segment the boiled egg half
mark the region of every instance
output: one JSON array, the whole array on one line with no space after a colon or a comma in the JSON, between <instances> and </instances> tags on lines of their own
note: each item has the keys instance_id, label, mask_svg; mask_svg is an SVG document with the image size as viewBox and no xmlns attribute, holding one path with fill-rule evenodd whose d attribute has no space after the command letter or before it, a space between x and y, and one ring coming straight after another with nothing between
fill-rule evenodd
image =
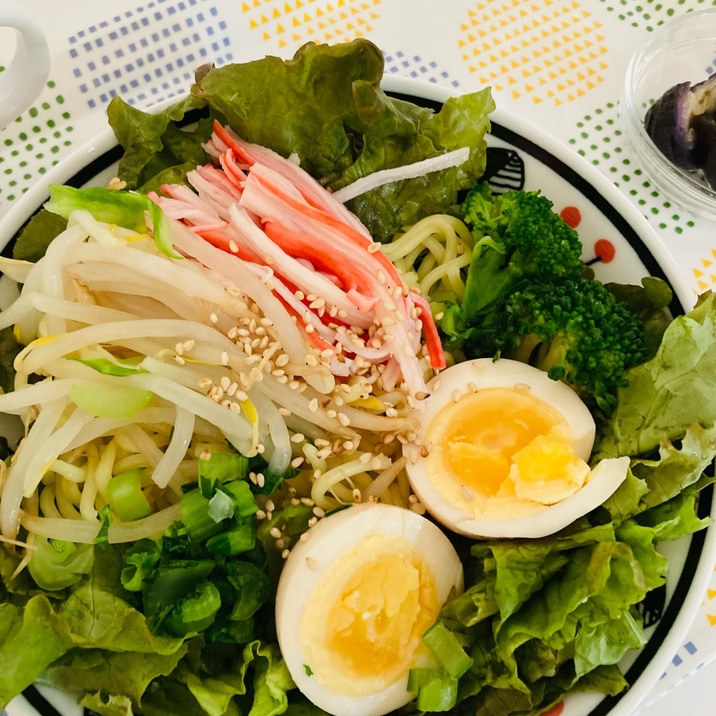
<instances>
[{"instance_id":1,"label":"boiled egg half","mask_svg":"<svg viewBox=\"0 0 716 716\"><path fill-rule=\"evenodd\" d=\"M450 529L473 537L534 538L552 534L604 502L627 476L629 457L602 460L591 469L588 462L595 438L595 423L589 410L576 393L564 383L550 379L545 372L518 361L488 358L462 362L444 370L430 385L431 392L419 417L421 422L416 442L405 445L408 477L418 498L435 518Z\"/></svg>"},{"instance_id":2,"label":"boiled egg half","mask_svg":"<svg viewBox=\"0 0 716 716\"><path fill-rule=\"evenodd\" d=\"M286 664L298 688L315 705L335 716L381 716L408 703L415 696L406 689L410 668L432 664L421 637L436 620L440 609L451 594L463 590L463 567L450 541L432 521L407 509L380 503L350 506L322 519L308 531L309 539L296 545L286 560L278 584L275 614L279 645Z\"/></svg>"}]
</instances>

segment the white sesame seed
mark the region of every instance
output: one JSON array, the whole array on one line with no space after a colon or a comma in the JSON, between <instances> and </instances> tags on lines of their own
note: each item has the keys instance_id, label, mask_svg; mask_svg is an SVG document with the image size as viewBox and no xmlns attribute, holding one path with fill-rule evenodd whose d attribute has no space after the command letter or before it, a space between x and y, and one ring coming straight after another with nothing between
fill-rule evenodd
<instances>
[{"instance_id":1,"label":"white sesame seed","mask_svg":"<svg viewBox=\"0 0 716 716\"><path fill-rule=\"evenodd\" d=\"M317 571L318 569L318 565L314 558L308 557L305 558L305 559L307 567L313 571Z\"/></svg>"}]
</instances>

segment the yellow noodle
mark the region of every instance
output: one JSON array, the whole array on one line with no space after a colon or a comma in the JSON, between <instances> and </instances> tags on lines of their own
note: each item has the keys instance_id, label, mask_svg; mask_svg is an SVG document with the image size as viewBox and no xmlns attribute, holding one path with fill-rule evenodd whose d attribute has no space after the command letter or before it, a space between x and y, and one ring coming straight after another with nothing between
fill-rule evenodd
<instances>
[{"instance_id":1,"label":"yellow noodle","mask_svg":"<svg viewBox=\"0 0 716 716\"><path fill-rule=\"evenodd\" d=\"M118 445L116 438L113 438L101 453L99 459L95 472L95 483L98 494L107 500L107 486L111 478L117 453Z\"/></svg>"}]
</instances>

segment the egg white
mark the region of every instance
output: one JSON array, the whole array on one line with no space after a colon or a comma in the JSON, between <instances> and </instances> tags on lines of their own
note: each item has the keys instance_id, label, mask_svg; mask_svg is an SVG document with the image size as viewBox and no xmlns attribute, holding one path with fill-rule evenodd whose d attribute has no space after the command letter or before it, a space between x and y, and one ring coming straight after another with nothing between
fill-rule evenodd
<instances>
[{"instance_id":1,"label":"egg white","mask_svg":"<svg viewBox=\"0 0 716 716\"><path fill-rule=\"evenodd\" d=\"M407 509L380 503L351 506L320 520L308 533L310 539L298 543L291 551L284 565L278 585L275 610L277 635L283 658L298 688L313 703L329 713L338 716L380 716L401 707L415 697L407 690L408 670L417 664L407 664L404 674L378 692L363 691L363 685L353 683L349 694L322 682L321 674L314 671L306 653L307 645L303 642L301 624L303 614L313 600L325 600L316 588L325 575L337 570L337 560L362 548L362 543L370 544L370 538L376 536L405 540L417 550L434 576L438 601L441 606L452 593L461 593L464 585L462 565L454 548L443 532L430 520Z\"/></svg>"},{"instance_id":2,"label":"egg white","mask_svg":"<svg viewBox=\"0 0 716 716\"><path fill-rule=\"evenodd\" d=\"M495 360L487 358L462 362L446 369L429 386L432 392L425 402L415 443L404 446L409 480L415 493L426 508L439 522L455 532L473 537L534 538L554 533L601 504L613 493L625 478L628 470L629 458L606 459L586 474L586 481L576 492L550 505L511 497L494 496L476 499L468 489L466 497L456 494L456 481L431 474L427 458L431 447L427 438L431 423L443 409L464 395L488 388L519 388L527 391L548 404L564 417L572 431L572 447L575 454L585 462L589 460L595 437L595 423L587 407L571 388L562 382L552 380L545 372L523 363L506 359Z\"/></svg>"}]
</instances>

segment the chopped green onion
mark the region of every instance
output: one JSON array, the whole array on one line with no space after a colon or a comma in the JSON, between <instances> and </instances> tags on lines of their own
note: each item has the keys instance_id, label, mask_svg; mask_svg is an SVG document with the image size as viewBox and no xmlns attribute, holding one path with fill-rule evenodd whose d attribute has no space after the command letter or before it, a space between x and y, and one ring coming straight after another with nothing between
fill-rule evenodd
<instances>
[{"instance_id":1,"label":"chopped green onion","mask_svg":"<svg viewBox=\"0 0 716 716\"><path fill-rule=\"evenodd\" d=\"M410 670L407 689L412 693L417 694L416 705L419 712L444 712L449 711L456 705L458 690L458 680L451 677L441 669L417 668Z\"/></svg>"},{"instance_id":2,"label":"chopped green onion","mask_svg":"<svg viewBox=\"0 0 716 716\"><path fill-rule=\"evenodd\" d=\"M256 538L256 533L253 525L245 524L240 524L226 531L220 533L208 539L206 543L207 549L212 552L229 556L234 556L249 551L255 546Z\"/></svg>"},{"instance_id":3,"label":"chopped green onion","mask_svg":"<svg viewBox=\"0 0 716 716\"><path fill-rule=\"evenodd\" d=\"M49 591L55 591L72 585L80 581L83 576L91 571L94 561L94 555L93 546L88 544L78 545L72 542L41 537L37 537L34 544L35 548L32 558L28 564L28 570L35 583L42 589Z\"/></svg>"},{"instance_id":4,"label":"chopped green onion","mask_svg":"<svg viewBox=\"0 0 716 716\"><path fill-rule=\"evenodd\" d=\"M129 386L97 380L98 381L78 381L70 388L69 397L80 409L93 416L97 417L122 420L130 418L146 406L152 397L153 392Z\"/></svg>"},{"instance_id":5,"label":"chopped green onion","mask_svg":"<svg viewBox=\"0 0 716 716\"><path fill-rule=\"evenodd\" d=\"M258 509L254 495L248 482L241 480L234 480L234 481L223 484L217 489L227 494L231 498L234 505L235 514L242 518L248 517L256 513Z\"/></svg>"},{"instance_id":6,"label":"chopped green onion","mask_svg":"<svg viewBox=\"0 0 716 716\"><path fill-rule=\"evenodd\" d=\"M178 637L182 637L195 632L201 632L213 623L221 606L221 598L218 588L209 581L203 581L196 585L192 594L179 600L175 607L168 613L162 624L163 629L172 635Z\"/></svg>"},{"instance_id":7,"label":"chopped green onion","mask_svg":"<svg viewBox=\"0 0 716 716\"><path fill-rule=\"evenodd\" d=\"M217 523L234 516L235 509L233 501L230 496L221 490L217 490L213 496L209 499L208 504L209 515L213 521Z\"/></svg>"},{"instance_id":8,"label":"chopped green onion","mask_svg":"<svg viewBox=\"0 0 716 716\"><path fill-rule=\"evenodd\" d=\"M165 617L175 608L178 602L195 589L199 583L205 581L215 566L215 562L209 559L201 560L182 560L178 559L157 567L154 578L143 591L143 600L144 612L150 624L154 628L160 626Z\"/></svg>"},{"instance_id":9,"label":"chopped green onion","mask_svg":"<svg viewBox=\"0 0 716 716\"><path fill-rule=\"evenodd\" d=\"M134 544L124 555L124 561L125 565L121 571L120 578L123 587L128 591L142 591L155 571L160 559L162 548L162 540L157 541L146 539L142 539Z\"/></svg>"},{"instance_id":10,"label":"chopped green onion","mask_svg":"<svg viewBox=\"0 0 716 716\"><path fill-rule=\"evenodd\" d=\"M191 540L195 542L200 542L222 530L222 526L212 518L209 512L209 500L204 497L199 490L195 489L183 495L180 502L180 519L188 533Z\"/></svg>"},{"instance_id":11,"label":"chopped green onion","mask_svg":"<svg viewBox=\"0 0 716 716\"><path fill-rule=\"evenodd\" d=\"M431 653L438 663L451 678L458 679L473 665L473 660L464 650L462 645L453 632L448 629L442 621L437 621L423 636L423 640Z\"/></svg>"},{"instance_id":12,"label":"chopped green onion","mask_svg":"<svg viewBox=\"0 0 716 716\"><path fill-rule=\"evenodd\" d=\"M109 504L105 504L99 511L99 515L101 522L100 530L93 541L94 544L104 547L109 544L109 529L111 521L111 508Z\"/></svg>"},{"instance_id":13,"label":"chopped green onion","mask_svg":"<svg viewBox=\"0 0 716 716\"><path fill-rule=\"evenodd\" d=\"M239 479L244 479L248 473L248 458L237 453L225 451L212 452L208 458L199 458L198 465L199 486L204 496L208 499L212 496L216 488L219 484Z\"/></svg>"},{"instance_id":14,"label":"chopped green onion","mask_svg":"<svg viewBox=\"0 0 716 716\"><path fill-rule=\"evenodd\" d=\"M142 491L142 482L143 468L135 468L110 478L107 487L107 494L109 503L114 513L124 522L129 522L141 519L148 516L152 513L151 505Z\"/></svg>"}]
</instances>

